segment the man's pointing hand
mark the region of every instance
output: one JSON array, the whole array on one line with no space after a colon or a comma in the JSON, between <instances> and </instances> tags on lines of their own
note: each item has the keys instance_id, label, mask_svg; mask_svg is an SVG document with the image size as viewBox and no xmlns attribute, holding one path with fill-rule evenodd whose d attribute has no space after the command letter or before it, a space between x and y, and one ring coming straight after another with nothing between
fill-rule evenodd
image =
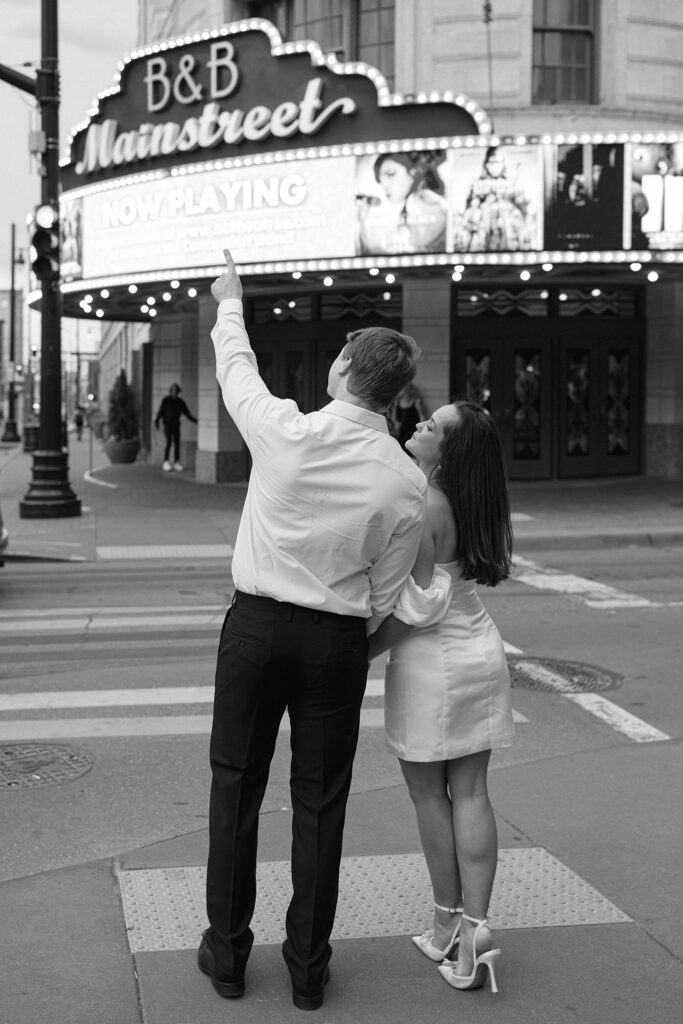
<instances>
[{"instance_id":1,"label":"man's pointing hand","mask_svg":"<svg viewBox=\"0 0 683 1024\"><path fill-rule=\"evenodd\" d=\"M211 292L217 304L226 299L242 299L242 285L233 260L229 250L223 250L226 262L226 269L213 283L211 287Z\"/></svg>"}]
</instances>

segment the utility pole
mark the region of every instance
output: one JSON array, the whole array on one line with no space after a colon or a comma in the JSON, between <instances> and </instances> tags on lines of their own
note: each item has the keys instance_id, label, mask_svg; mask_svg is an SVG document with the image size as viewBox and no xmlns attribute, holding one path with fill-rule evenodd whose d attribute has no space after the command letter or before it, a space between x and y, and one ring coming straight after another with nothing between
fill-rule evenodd
<instances>
[{"instance_id":1,"label":"utility pole","mask_svg":"<svg viewBox=\"0 0 683 1024\"><path fill-rule=\"evenodd\" d=\"M28 491L19 505L20 518L61 518L81 515L81 503L72 490L68 478L68 456L61 443L61 415L62 393L61 370L61 297L58 269L56 274L40 274L42 287L41 314L41 372L40 401L41 405L38 449L33 453L32 476ZM41 0L41 65L35 79L0 65L0 78L33 95L39 103L41 114L41 126L45 144L41 168L41 210L50 207L56 212L52 227L58 234L59 186L59 79L58 56L58 0ZM40 261L36 260L34 271Z\"/></svg>"},{"instance_id":2,"label":"utility pole","mask_svg":"<svg viewBox=\"0 0 683 1024\"><path fill-rule=\"evenodd\" d=\"M17 431L16 412L15 369L15 347L16 325L15 294L15 223L11 227L10 274L10 317L8 375L8 411L2 441L6 443L12 443L19 442L20 438Z\"/></svg>"}]
</instances>

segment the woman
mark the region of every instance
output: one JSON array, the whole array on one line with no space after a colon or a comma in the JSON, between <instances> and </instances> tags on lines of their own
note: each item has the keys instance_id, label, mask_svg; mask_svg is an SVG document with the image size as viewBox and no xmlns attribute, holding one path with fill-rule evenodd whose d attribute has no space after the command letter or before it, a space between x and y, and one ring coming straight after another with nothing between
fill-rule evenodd
<instances>
[{"instance_id":1,"label":"woman","mask_svg":"<svg viewBox=\"0 0 683 1024\"><path fill-rule=\"evenodd\" d=\"M477 595L476 583L494 586L510 575L512 533L501 445L495 423L483 408L467 400L440 407L428 421L419 424L407 448L429 480L426 526L412 576L418 587L428 587L436 564L452 577L452 601L446 617L435 626L412 630L391 615L370 640L370 657L391 646L386 675L386 731L389 748L396 753L416 810L419 832L432 884L435 904L433 928L413 940L419 949L436 963L447 982L457 989L481 988L488 970L493 991L497 991L492 960L498 955L486 919L497 863L497 832L487 789L487 771L491 749L511 745L513 732L508 671L501 637Z\"/></svg>"},{"instance_id":2,"label":"woman","mask_svg":"<svg viewBox=\"0 0 683 1024\"><path fill-rule=\"evenodd\" d=\"M363 196L359 211L360 225L360 254L445 251L447 214L447 207L444 197L445 187L437 169L438 160L443 157L439 152L383 153L375 161L373 172L376 181L384 193L384 198Z\"/></svg>"},{"instance_id":3,"label":"woman","mask_svg":"<svg viewBox=\"0 0 683 1024\"><path fill-rule=\"evenodd\" d=\"M426 417L426 411L419 391L415 384L411 383L405 386L397 397L391 408L391 418L390 431L405 451L409 439L413 436L417 424Z\"/></svg>"}]
</instances>

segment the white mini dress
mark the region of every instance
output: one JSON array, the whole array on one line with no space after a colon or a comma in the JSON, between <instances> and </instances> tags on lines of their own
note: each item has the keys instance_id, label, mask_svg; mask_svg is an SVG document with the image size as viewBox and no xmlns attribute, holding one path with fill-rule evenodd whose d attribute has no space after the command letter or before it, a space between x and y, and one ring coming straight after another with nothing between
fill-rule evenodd
<instances>
[{"instance_id":1,"label":"white mini dress","mask_svg":"<svg viewBox=\"0 0 683 1024\"><path fill-rule=\"evenodd\" d=\"M388 748L401 759L420 762L448 760L486 750L510 746L514 740L509 675L502 639L478 595L475 582L463 579L458 562L439 564L451 576L452 596L446 616L435 625L413 630L391 649L386 669L385 698L385 729Z\"/></svg>"}]
</instances>

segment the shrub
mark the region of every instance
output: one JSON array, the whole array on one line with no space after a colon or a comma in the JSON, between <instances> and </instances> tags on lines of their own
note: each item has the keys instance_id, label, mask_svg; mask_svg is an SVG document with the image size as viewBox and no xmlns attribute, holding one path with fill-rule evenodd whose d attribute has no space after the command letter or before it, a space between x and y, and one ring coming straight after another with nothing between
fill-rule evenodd
<instances>
[{"instance_id":1,"label":"shrub","mask_svg":"<svg viewBox=\"0 0 683 1024\"><path fill-rule=\"evenodd\" d=\"M109 394L108 424L110 437L119 440L129 440L138 438L138 422L133 390L127 380L126 372L123 368L117 377L114 385Z\"/></svg>"}]
</instances>

